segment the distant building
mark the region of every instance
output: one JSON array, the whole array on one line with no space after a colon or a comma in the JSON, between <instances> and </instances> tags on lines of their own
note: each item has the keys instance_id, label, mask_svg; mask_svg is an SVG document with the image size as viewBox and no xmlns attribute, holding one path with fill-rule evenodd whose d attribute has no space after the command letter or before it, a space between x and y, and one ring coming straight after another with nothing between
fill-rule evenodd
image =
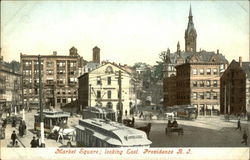
<instances>
[{"instance_id":1,"label":"distant building","mask_svg":"<svg viewBox=\"0 0 250 160\"><path fill-rule=\"evenodd\" d=\"M226 70L221 77L220 82L221 80L220 93L221 98L220 103L220 108L221 114L239 114L249 112L250 114L250 62L242 62L241 56L238 63L234 60L232 61Z\"/></svg>"},{"instance_id":2,"label":"distant building","mask_svg":"<svg viewBox=\"0 0 250 160\"><path fill-rule=\"evenodd\" d=\"M197 51L197 33L193 21L192 11L190 6L189 14L189 18L187 28L185 31L185 51L181 51L180 42L177 43L177 51L171 54L169 49L165 52L163 52L165 57L164 58L165 63L163 73L164 81L163 79L164 100L164 104L166 107L175 105L190 104L196 106L200 115L212 114L211 110L212 111L216 112L220 109L219 98L220 93L219 89L219 85L220 73L226 70L228 62L224 56L217 49L217 53L213 52L208 52L204 50Z\"/></svg>"},{"instance_id":3,"label":"distant building","mask_svg":"<svg viewBox=\"0 0 250 160\"><path fill-rule=\"evenodd\" d=\"M15 106L16 108L16 110L19 111L21 106L21 87L20 89L21 83L20 85L21 79L21 75L19 72L19 63L14 61L10 62L12 63L4 62L3 58L0 53L0 110L9 111L15 112L14 111Z\"/></svg>"},{"instance_id":4,"label":"distant building","mask_svg":"<svg viewBox=\"0 0 250 160\"><path fill-rule=\"evenodd\" d=\"M111 63L107 63L97 68L87 73L86 73L78 78L79 82L79 90L78 94L79 104L81 108L82 109L87 106L100 106L107 107L113 109L117 114L120 110L119 105L119 97L120 95L118 93L119 89L118 78L118 72L121 71L121 75L122 81L121 79L122 98L121 96L122 101L122 105L123 115L125 115L125 113L129 114L130 112L130 90L134 88L131 87L132 79L131 74L127 72L117 65Z\"/></svg>"},{"instance_id":5,"label":"distant building","mask_svg":"<svg viewBox=\"0 0 250 160\"><path fill-rule=\"evenodd\" d=\"M75 47L72 47L69 51L69 56L63 55L57 55L57 52L55 52L51 55L41 55L41 68L43 91L43 103L48 107L52 106L55 107L60 107L77 99L77 82L78 84L77 78L80 74L82 66L85 62L82 57L79 56ZM20 54L21 64L21 71L23 75L23 83L24 101L29 107L33 107L37 108L39 100L38 101L39 95L39 74L38 55L32 55Z\"/></svg>"}]
</instances>

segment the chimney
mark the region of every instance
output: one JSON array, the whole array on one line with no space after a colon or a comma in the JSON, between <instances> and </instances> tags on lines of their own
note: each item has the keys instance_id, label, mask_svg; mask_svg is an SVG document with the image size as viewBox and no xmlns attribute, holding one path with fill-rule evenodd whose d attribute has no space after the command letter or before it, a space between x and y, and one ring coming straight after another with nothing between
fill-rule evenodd
<instances>
[{"instance_id":1,"label":"chimney","mask_svg":"<svg viewBox=\"0 0 250 160\"><path fill-rule=\"evenodd\" d=\"M217 49L217 54L219 54L219 49Z\"/></svg>"},{"instance_id":2,"label":"chimney","mask_svg":"<svg viewBox=\"0 0 250 160\"><path fill-rule=\"evenodd\" d=\"M53 55L56 56L57 55L57 51L53 51Z\"/></svg>"},{"instance_id":3,"label":"chimney","mask_svg":"<svg viewBox=\"0 0 250 160\"><path fill-rule=\"evenodd\" d=\"M239 64L241 68L242 66L242 57L240 55L239 60Z\"/></svg>"}]
</instances>

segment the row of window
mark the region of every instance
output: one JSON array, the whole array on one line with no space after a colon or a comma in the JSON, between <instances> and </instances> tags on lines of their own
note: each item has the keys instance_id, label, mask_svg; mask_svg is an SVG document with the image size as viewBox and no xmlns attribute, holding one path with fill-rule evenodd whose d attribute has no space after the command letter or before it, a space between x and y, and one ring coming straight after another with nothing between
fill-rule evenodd
<instances>
[{"instance_id":1,"label":"row of window","mask_svg":"<svg viewBox=\"0 0 250 160\"><path fill-rule=\"evenodd\" d=\"M210 92L200 92L202 93L193 92L192 94L192 98L195 99L216 99L217 101L218 97L218 93Z\"/></svg>"},{"instance_id":2,"label":"row of window","mask_svg":"<svg viewBox=\"0 0 250 160\"><path fill-rule=\"evenodd\" d=\"M207 81L202 80L200 81L193 81L193 87L199 87L197 86L203 87L207 86L205 87L212 87L210 86L217 87L218 85L218 81L216 80L211 81L213 80L205 80Z\"/></svg>"},{"instance_id":3,"label":"row of window","mask_svg":"<svg viewBox=\"0 0 250 160\"><path fill-rule=\"evenodd\" d=\"M102 81L101 77L97 77L97 85L102 85ZM111 80L112 82L111 78L112 77L107 77L107 85L111 85Z\"/></svg>"},{"instance_id":4,"label":"row of window","mask_svg":"<svg viewBox=\"0 0 250 160\"><path fill-rule=\"evenodd\" d=\"M99 89L96 93L97 93L96 97L99 98L103 98L103 97L105 94L105 92L104 91L103 95ZM107 94L107 98L110 99L112 98L112 92L113 91L109 90L106 92ZM120 96L118 91L117 96L118 99Z\"/></svg>"},{"instance_id":5,"label":"row of window","mask_svg":"<svg viewBox=\"0 0 250 160\"><path fill-rule=\"evenodd\" d=\"M206 75L212 75L213 72L213 75L217 75L218 73L218 69L216 68L210 69L212 68L207 68L205 71L203 68L199 69L199 71L198 73L198 69L194 68L193 71L193 75L199 75L197 74L201 75L205 75L205 73L206 71Z\"/></svg>"}]
</instances>

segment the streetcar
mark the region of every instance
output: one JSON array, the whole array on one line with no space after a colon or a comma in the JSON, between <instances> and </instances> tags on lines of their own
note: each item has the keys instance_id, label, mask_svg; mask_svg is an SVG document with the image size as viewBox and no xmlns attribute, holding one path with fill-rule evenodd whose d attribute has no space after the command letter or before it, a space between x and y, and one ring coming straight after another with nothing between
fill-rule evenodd
<instances>
[{"instance_id":1,"label":"streetcar","mask_svg":"<svg viewBox=\"0 0 250 160\"><path fill-rule=\"evenodd\" d=\"M51 133L51 132L54 127L54 126L58 126L67 125L68 118L70 115L70 113L59 111L57 111L43 110L44 124L44 132L47 133ZM35 120L34 125L34 130L40 130L40 111L34 115Z\"/></svg>"},{"instance_id":2,"label":"streetcar","mask_svg":"<svg viewBox=\"0 0 250 160\"><path fill-rule=\"evenodd\" d=\"M112 109L105 107L92 107L88 106L84 108L82 113L83 119L95 118L104 119L108 119L112 121L116 121L116 115L115 111L112 110Z\"/></svg>"},{"instance_id":3,"label":"streetcar","mask_svg":"<svg viewBox=\"0 0 250 160\"><path fill-rule=\"evenodd\" d=\"M150 147L151 142L147 137L146 133L140 130L128 127L122 124L107 120L94 118L92 119L83 119L79 120L79 125L76 126L76 143L78 147Z\"/></svg>"}]
</instances>

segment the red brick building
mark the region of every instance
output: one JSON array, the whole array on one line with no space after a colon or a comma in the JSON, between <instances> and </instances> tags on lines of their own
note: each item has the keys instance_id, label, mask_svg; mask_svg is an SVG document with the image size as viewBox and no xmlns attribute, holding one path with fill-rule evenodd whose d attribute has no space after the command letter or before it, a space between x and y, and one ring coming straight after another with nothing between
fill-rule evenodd
<instances>
[{"instance_id":1,"label":"red brick building","mask_svg":"<svg viewBox=\"0 0 250 160\"><path fill-rule=\"evenodd\" d=\"M230 63L229 67L226 70L221 77L220 82L221 82L220 89L220 98L221 96L220 103L220 110L221 114L237 114L244 113L247 111L247 107L249 103L249 96L247 96L249 92L249 86L248 81L249 83L250 62L241 62L241 56L238 63L234 60Z\"/></svg>"}]
</instances>

